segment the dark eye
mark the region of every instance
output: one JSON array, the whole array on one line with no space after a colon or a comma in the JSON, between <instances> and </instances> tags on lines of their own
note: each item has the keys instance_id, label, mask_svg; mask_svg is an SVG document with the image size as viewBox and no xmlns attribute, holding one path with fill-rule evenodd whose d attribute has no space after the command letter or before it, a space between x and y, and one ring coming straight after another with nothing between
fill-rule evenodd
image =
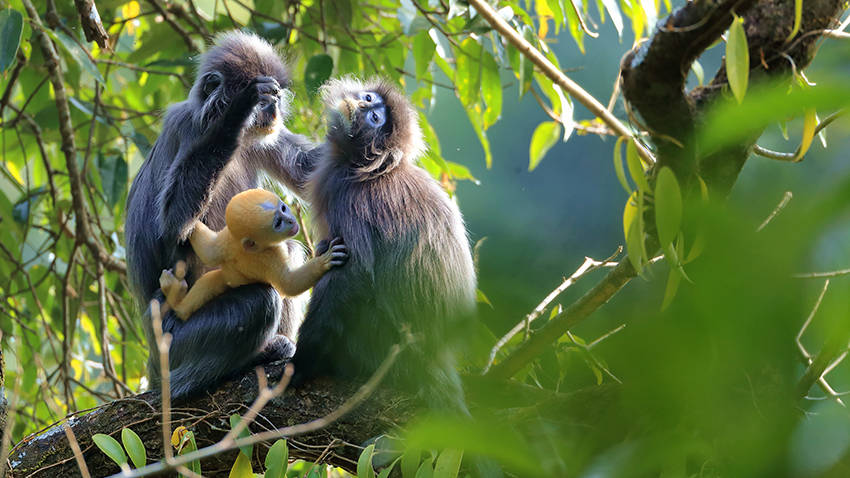
<instances>
[{"instance_id":1,"label":"dark eye","mask_svg":"<svg viewBox=\"0 0 850 478\"><path fill-rule=\"evenodd\" d=\"M384 108L380 107L369 111L366 114L366 123L373 128L377 128L381 126L385 123L385 118L383 109Z\"/></svg>"},{"instance_id":2,"label":"dark eye","mask_svg":"<svg viewBox=\"0 0 850 478\"><path fill-rule=\"evenodd\" d=\"M220 86L221 82L221 77L219 73L214 73L209 75L205 78L202 90L205 98L208 96Z\"/></svg>"},{"instance_id":3,"label":"dark eye","mask_svg":"<svg viewBox=\"0 0 850 478\"><path fill-rule=\"evenodd\" d=\"M372 101L372 97L371 94L368 93L364 95L364 99L366 102L370 102Z\"/></svg>"}]
</instances>

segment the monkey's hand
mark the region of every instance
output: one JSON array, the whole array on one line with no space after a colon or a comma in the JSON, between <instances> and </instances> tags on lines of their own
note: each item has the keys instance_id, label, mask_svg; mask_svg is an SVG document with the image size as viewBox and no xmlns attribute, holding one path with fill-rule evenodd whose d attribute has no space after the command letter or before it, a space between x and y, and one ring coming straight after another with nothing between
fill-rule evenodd
<instances>
[{"instance_id":1,"label":"monkey's hand","mask_svg":"<svg viewBox=\"0 0 850 478\"><path fill-rule=\"evenodd\" d=\"M326 251L319 256L319 258L325 270L344 265L348 259L348 253L347 248L340 237L336 237L328 243Z\"/></svg>"},{"instance_id":2,"label":"monkey's hand","mask_svg":"<svg viewBox=\"0 0 850 478\"><path fill-rule=\"evenodd\" d=\"M171 308L176 308L185 296L188 289L188 285L184 278L186 269L185 262L179 261L175 268L176 270L176 275L170 270L163 270L159 280L162 292L165 297L166 301Z\"/></svg>"},{"instance_id":3,"label":"monkey's hand","mask_svg":"<svg viewBox=\"0 0 850 478\"><path fill-rule=\"evenodd\" d=\"M230 102L224 116L226 127L233 128L237 131L241 131L245 122L249 117L256 106L260 103L272 103L277 101L281 92L280 86L274 78L265 76L258 76L253 79L245 88L234 96Z\"/></svg>"},{"instance_id":4,"label":"monkey's hand","mask_svg":"<svg viewBox=\"0 0 850 478\"><path fill-rule=\"evenodd\" d=\"M313 254L314 258L320 256L328 251L330 241L327 239L322 239L315 245L315 249Z\"/></svg>"}]
</instances>

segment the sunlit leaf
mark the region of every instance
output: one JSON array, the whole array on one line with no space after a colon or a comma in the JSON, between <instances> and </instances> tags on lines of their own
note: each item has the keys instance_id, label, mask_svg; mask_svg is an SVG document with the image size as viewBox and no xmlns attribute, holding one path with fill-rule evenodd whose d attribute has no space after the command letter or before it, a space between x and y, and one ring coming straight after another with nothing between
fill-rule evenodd
<instances>
[{"instance_id":1,"label":"sunlit leaf","mask_svg":"<svg viewBox=\"0 0 850 478\"><path fill-rule=\"evenodd\" d=\"M529 149L529 171L533 171L541 161L543 157L559 140L561 133L561 127L559 123L552 121L540 123L533 133Z\"/></svg>"},{"instance_id":2,"label":"sunlit leaf","mask_svg":"<svg viewBox=\"0 0 850 478\"><path fill-rule=\"evenodd\" d=\"M232 467L228 476L230 478L254 478L254 476L251 464L251 459L242 453L239 453Z\"/></svg>"},{"instance_id":3,"label":"sunlit leaf","mask_svg":"<svg viewBox=\"0 0 850 478\"><path fill-rule=\"evenodd\" d=\"M129 428L123 428L121 433L122 443L135 467L140 468L146 466L146 452L145 447L141 439L134 431Z\"/></svg>"},{"instance_id":4,"label":"sunlit leaf","mask_svg":"<svg viewBox=\"0 0 850 478\"><path fill-rule=\"evenodd\" d=\"M749 54L747 40L743 25L743 18L735 17L730 26L726 46L726 68L729 85L735 97L740 104L743 100L747 90L749 73Z\"/></svg>"},{"instance_id":5,"label":"sunlit leaf","mask_svg":"<svg viewBox=\"0 0 850 478\"><path fill-rule=\"evenodd\" d=\"M621 13L618 5L616 0L601 0L601 1L611 18L619 37L622 38L622 32L624 25Z\"/></svg>"},{"instance_id":6,"label":"sunlit leaf","mask_svg":"<svg viewBox=\"0 0 850 478\"><path fill-rule=\"evenodd\" d=\"M483 116L483 126L486 130L491 126L500 118L502 109L502 87L498 65L492 55L486 51L482 51L482 62L481 93L486 106Z\"/></svg>"},{"instance_id":7,"label":"sunlit leaf","mask_svg":"<svg viewBox=\"0 0 850 478\"><path fill-rule=\"evenodd\" d=\"M621 144L626 138L621 136L616 142L613 149L613 157L615 173L620 183L627 194L632 194L632 190L628 182L626 177L622 159L622 151Z\"/></svg>"},{"instance_id":8,"label":"sunlit leaf","mask_svg":"<svg viewBox=\"0 0 850 478\"><path fill-rule=\"evenodd\" d=\"M13 9L0 10L0 73L4 72L13 64L19 47L22 34L23 20L21 13Z\"/></svg>"},{"instance_id":9,"label":"sunlit leaf","mask_svg":"<svg viewBox=\"0 0 850 478\"><path fill-rule=\"evenodd\" d=\"M815 131L818 123L816 112L814 109L809 109L804 113L803 132L799 151L796 157L797 160L803 158L809 149L813 141L815 135Z\"/></svg>"},{"instance_id":10,"label":"sunlit leaf","mask_svg":"<svg viewBox=\"0 0 850 478\"><path fill-rule=\"evenodd\" d=\"M252 11L255 10L254 0L223 0L223 5L228 15L236 22L241 25L247 25L251 19Z\"/></svg>"},{"instance_id":11,"label":"sunlit leaf","mask_svg":"<svg viewBox=\"0 0 850 478\"><path fill-rule=\"evenodd\" d=\"M127 457L122 447L118 441L109 435L101 434L94 434L92 439L96 446L118 465L127 463Z\"/></svg>"},{"instance_id":12,"label":"sunlit leaf","mask_svg":"<svg viewBox=\"0 0 850 478\"><path fill-rule=\"evenodd\" d=\"M627 166L631 177L640 191L645 191L649 190L649 184L646 178L642 162L639 156L634 140L627 141L626 158Z\"/></svg>"},{"instance_id":13,"label":"sunlit leaf","mask_svg":"<svg viewBox=\"0 0 850 478\"><path fill-rule=\"evenodd\" d=\"M792 29L789 35L786 39L786 43L787 42L794 38L799 31L801 24L803 5L803 0L794 0L794 20Z\"/></svg>"},{"instance_id":14,"label":"sunlit leaf","mask_svg":"<svg viewBox=\"0 0 850 478\"><path fill-rule=\"evenodd\" d=\"M702 66L698 60L694 60L691 65L691 69L696 77L699 85L703 85L704 81L704 71Z\"/></svg>"},{"instance_id":15,"label":"sunlit leaf","mask_svg":"<svg viewBox=\"0 0 850 478\"><path fill-rule=\"evenodd\" d=\"M482 47L478 42L471 38L467 38L461 43L460 47L456 49L456 65L455 84L458 90L458 95L463 105L468 108L479 101L481 90L481 69Z\"/></svg>"},{"instance_id":16,"label":"sunlit leaf","mask_svg":"<svg viewBox=\"0 0 850 478\"><path fill-rule=\"evenodd\" d=\"M416 69L416 78L421 79L428 70L436 50L434 41L430 36L427 31L422 31L413 37L413 51Z\"/></svg>"},{"instance_id":17,"label":"sunlit leaf","mask_svg":"<svg viewBox=\"0 0 850 478\"><path fill-rule=\"evenodd\" d=\"M682 214L682 202L681 191L675 175L670 168L665 166L661 168L657 176L655 192L655 211L656 223L660 244L663 247L671 243L678 233L681 222Z\"/></svg>"},{"instance_id":18,"label":"sunlit leaf","mask_svg":"<svg viewBox=\"0 0 850 478\"><path fill-rule=\"evenodd\" d=\"M285 478L288 465L288 449L286 440L280 439L275 442L270 448L267 454L264 462L266 469L264 478Z\"/></svg>"}]
</instances>

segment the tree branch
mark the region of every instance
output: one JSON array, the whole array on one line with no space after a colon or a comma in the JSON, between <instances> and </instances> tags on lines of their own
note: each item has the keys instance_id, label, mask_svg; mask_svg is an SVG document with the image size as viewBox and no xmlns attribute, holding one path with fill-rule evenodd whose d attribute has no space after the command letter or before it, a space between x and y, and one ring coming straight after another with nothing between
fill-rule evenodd
<instances>
[{"instance_id":1,"label":"tree branch","mask_svg":"<svg viewBox=\"0 0 850 478\"><path fill-rule=\"evenodd\" d=\"M81 24L87 41L94 41L102 48L107 48L108 35L102 23L96 6L93 0L75 0L74 3L80 15Z\"/></svg>"}]
</instances>

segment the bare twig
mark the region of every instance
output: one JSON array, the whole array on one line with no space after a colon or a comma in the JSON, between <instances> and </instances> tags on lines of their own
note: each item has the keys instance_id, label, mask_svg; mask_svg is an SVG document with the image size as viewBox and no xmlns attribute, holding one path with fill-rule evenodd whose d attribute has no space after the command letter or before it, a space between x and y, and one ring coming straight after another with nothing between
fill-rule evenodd
<instances>
[{"instance_id":1,"label":"bare twig","mask_svg":"<svg viewBox=\"0 0 850 478\"><path fill-rule=\"evenodd\" d=\"M802 343L802 337L816 314L831 282L827 279L811 311L795 338L795 341L802 360L807 367L812 364L813 358ZM836 392L827 381L824 375L841 360L837 360L818 378L817 383L819 387L828 397L835 399L839 405L846 406L841 397L845 393ZM843 359L847 352L838 358Z\"/></svg>"},{"instance_id":2,"label":"bare twig","mask_svg":"<svg viewBox=\"0 0 850 478\"><path fill-rule=\"evenodd\" d=\"M512 44L548 77L581 103L597 117L620 136L633 137L632 131L583 88L568 77L539 51L510 26L485 0L470 0L470 3L493 28ZM640 142L636 141L639 153L643 159L650 163L656 162L653 156Z\"/></svg>"},{"instance_id":3,"label":"bare twig","mask_svg":"<svg viewBox=\"0 0 850 478\"><path fill-rule=\"evenodd\" d=\"M163 334L160 306L158 300L152 300L150 306L153 329L158 347L160 370L161 400L162 406L162 428L163 448L166 462L171 463L173 459L173 451L169 445L171 440L171 400L170 381L169 350L172 338L170 333Z\"/></svg>"},{"instance_id":4,"label":"bare twig","mask_svg":"<svg viewBox=\"0 0 850 478\"><path fill-rule=\"evenodd\" d=\"M501 338L494 346L491 350L487 363L481 374L486 374L490 369L493 364L498 351L513 337L522 330L528 327L532 321L539 317L554 299L558 297L561 293L575 283L586 274L602 267L615 267L619 263L611 261L622 253L623 248L620 245L615 252L609 257L602 261L597 261L589 257L585 257L583 264L570 276L562 281L563 282L546 296L537 307L536 307Z\"/></svg>"},{"instance_id":5,"label":"bare twig","mask_svg":"<svg viewBox=\"0 0 850 478\"><path fill-rule=\"evenodd\" d=\"M824 278L830 278L842 276L846 275L850 275L850 269L841 269L839 270L829 271L823 272L819 272L803 273L795 274L791 277L803 279Z\"/></svg>"},{"instance_id":6,"label":"bare twig","mask_svg":"<svg viewBox=\"0 0 850 478\"><path fill-rule=\"evenodd\" d=\"M231 440L227 443L223 440L202 449L159 462L134 470L114 475L110 478L133 478L161 474L195 460L201 460L230 450L271 440L298 435L315 431L325 427L334 422L358 406L372 394L390 369L403 347L397 344L390 348L389 354L371 377L354 394L335 410L324 416L309 422L262 432L238 439ZM287 380L285 376L282 381Z\"/></svg>"},{"instance_id":7,"label":"bare twig","mask_svg":"<svg viewBox=\"0 0 850 478\"><path fill-rule=\"evenodd\" d=\"M783 196L781 200L768 217L760 224L756 230L758 232L762 231L789 203L793 196L792 191L786 191Z\"/></svg>"}]
</instances>

